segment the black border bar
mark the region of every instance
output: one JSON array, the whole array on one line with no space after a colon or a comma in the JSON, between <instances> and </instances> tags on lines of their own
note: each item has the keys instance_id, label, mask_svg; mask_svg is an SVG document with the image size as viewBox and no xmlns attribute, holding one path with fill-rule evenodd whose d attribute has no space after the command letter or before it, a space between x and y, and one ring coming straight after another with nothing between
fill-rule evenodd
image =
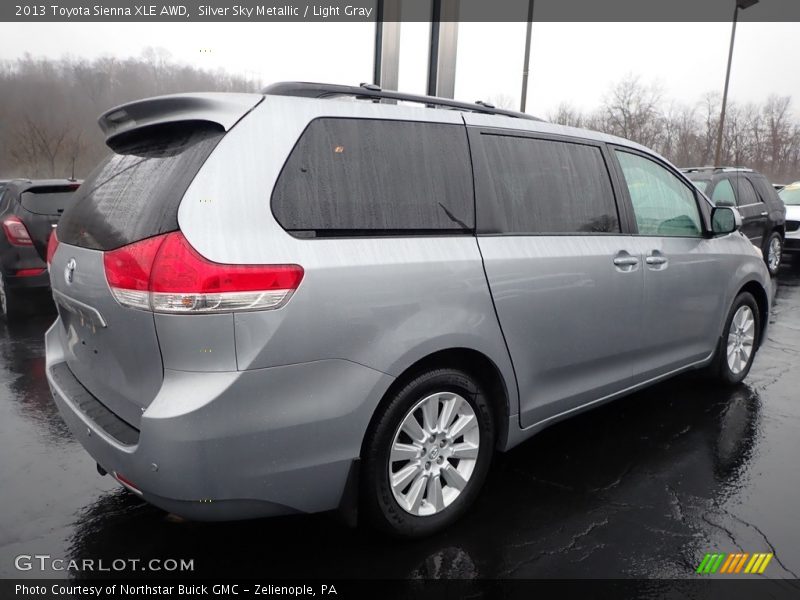
<instances>
[{"instance_id":1,"label":"black border bar","mask_svg":"<svg viewBox=\"0 0 800 600\"><path fill-rule=\"evenodd\" d=\"M400 21L427 22L431 20L433 0L176 0L172 1L155 0L5 0L0 5L0 21L7 22L323 22L376 22L390 3L399 3ZM731 22L735 0L534 0L534 22ZM529 0L460 0L457 16L458 22L528 22ZM800 0L760 0L758 4L739 12L739 20L745 22L800 22Z\"/></svg>"}]
</instances>

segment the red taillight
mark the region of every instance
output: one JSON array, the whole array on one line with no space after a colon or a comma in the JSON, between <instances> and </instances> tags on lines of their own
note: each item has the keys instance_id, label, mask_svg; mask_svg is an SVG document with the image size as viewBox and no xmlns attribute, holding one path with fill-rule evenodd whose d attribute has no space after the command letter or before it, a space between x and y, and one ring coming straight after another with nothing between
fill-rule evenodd
<instances>
[{"instance_id":1,"label":"red taillight","mask_svg":"<svg viewBox=\"0 0 800 600\"><path fill-rule=\"evenodd\" d=\"M15 272L15 277L32 277L40 275L45 272L45 268L33 268L29 269L22 269Z\"/></svg>"},{"instance_id":2,"label":"red taillight","mask_svg":"<svg viewBox=\"0 0 800 600\"><path fill-rule=\"evenodd\" d=\"M10 244L17 246L33 246L33 242L25 225L15 216L11 216L4 219L2 224L6 237Z\"/></svg>"},{"instance_id":3,"label":"red taillight","mask_svg":"<svg viewBox=\"0 0 800 600\"><path fill-rule=\"evenodd\" d=\"M169 313L202 313L273 309L283 306L300 284L304 273L302 267L295 265L230 265L211 262L198 254L179 231L141 241L105 254L104 261L107 281L118 302L127 306Z\"/></svg>"},{"instance_id":4,"label":"red taillight","mask_svg":"<svg viewBox=\"0 0 800 600\"><path fill-rule=\"evenodd\" d=\"M53 257L57 249L59 243L55 229L53 229L49 237L48 242L46 256L46 260L48 268L52 262Z\"/></svg>"}]
</instances>

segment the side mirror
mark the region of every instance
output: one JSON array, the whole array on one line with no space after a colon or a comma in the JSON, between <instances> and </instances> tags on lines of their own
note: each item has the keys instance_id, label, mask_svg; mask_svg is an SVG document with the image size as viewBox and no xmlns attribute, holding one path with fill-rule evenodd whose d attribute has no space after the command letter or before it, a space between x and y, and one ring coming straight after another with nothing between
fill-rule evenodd
<instances>
[{"instance_id":1,"label":"side mirror","mask_svg":"<svg viewBox=\"0 0 800 600\"><path fill-rule=\"evenodd\" d=\"M742 218L738 211L734 208L728 207L718 206L713 208L711 216L712 230L713 234L718 235L728 234L739 230L742 224Z\"/></svg>"}]
</instances>

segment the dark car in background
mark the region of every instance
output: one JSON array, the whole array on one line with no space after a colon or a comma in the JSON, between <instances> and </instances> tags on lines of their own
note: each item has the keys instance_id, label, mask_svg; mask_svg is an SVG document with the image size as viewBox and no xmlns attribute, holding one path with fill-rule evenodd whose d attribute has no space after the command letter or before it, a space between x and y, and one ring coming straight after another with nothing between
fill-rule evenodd
<instances>
[{"instance_id":1,"label":"dark car in background","mask_svg":"<svg viewBox=\"0 0 800 600\"><path fill-rule=\"evenodd\" d=\"M751 169L738 167L700 167L682 169L685 175L717 206L736 207L742 217L742 231L763 254L765 262L771 275L775 275L778 271L784 246L786 227L786 209L778 194L770 182L761 174Z\"/></svg>"},{"instance_id":2,"label":"dark car in background","mask_svg":"<svg viewBox=\"0 0 800 600\"><path fill-rule=\"evenodd\" d=\"M794 256L800 256L800 181L785 186L778 194L785 205L786 211L785 241L784 251Z\"/></svg>"},{"instance_id":3,"label":"dark car in background","mask_svg":"<svg viewBox=\"0 0 800 600\"><path fill-rule=\"evenodd\" d=\"M47 249L50 235L64 210L70 205L75 192L80 185L80 181L65 179L31 180L18 179L6 182L0 197L0 222L3 234L0 238L0 318L8 318L19 312L25 301L25 297L31 293L49 289L49 278L47 270Z\"/></svg>"}]
</instances>

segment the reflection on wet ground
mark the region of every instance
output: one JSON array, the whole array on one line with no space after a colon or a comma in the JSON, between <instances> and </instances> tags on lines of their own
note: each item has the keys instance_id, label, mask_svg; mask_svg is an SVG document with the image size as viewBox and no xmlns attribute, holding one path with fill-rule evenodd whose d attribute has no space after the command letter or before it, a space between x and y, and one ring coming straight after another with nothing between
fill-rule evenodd
<instances>
[{"instance_id":1,"label":"reflection on wet ground","mask_svg":"<svg viewBox=\"0 0 800 600\"><path fill-rule=\"evenodd\" d=\"M328 515L301 516L244 523L213 524L173 522L96 473L94 463L64 427L50 398L44 376L42 335L54 317L51 311L8 327L0 324L0 486L3 510L0 514L0 576L25 576L12 567L15 555L41 553L67 558L174 558L194 559L195 576L446 578L690 577L705 552L772 552L776 555L765 575L796 578L800 571L800 470L796 464L800 453L800 267L789 266L779 276L768 338L745 385L721 391L688 376L666 383L554 426L512 452L498 457L484 493L468 517L440 536L416 542L390 541L363 529L349 530Z\"/></svg>"}]
</instances>

